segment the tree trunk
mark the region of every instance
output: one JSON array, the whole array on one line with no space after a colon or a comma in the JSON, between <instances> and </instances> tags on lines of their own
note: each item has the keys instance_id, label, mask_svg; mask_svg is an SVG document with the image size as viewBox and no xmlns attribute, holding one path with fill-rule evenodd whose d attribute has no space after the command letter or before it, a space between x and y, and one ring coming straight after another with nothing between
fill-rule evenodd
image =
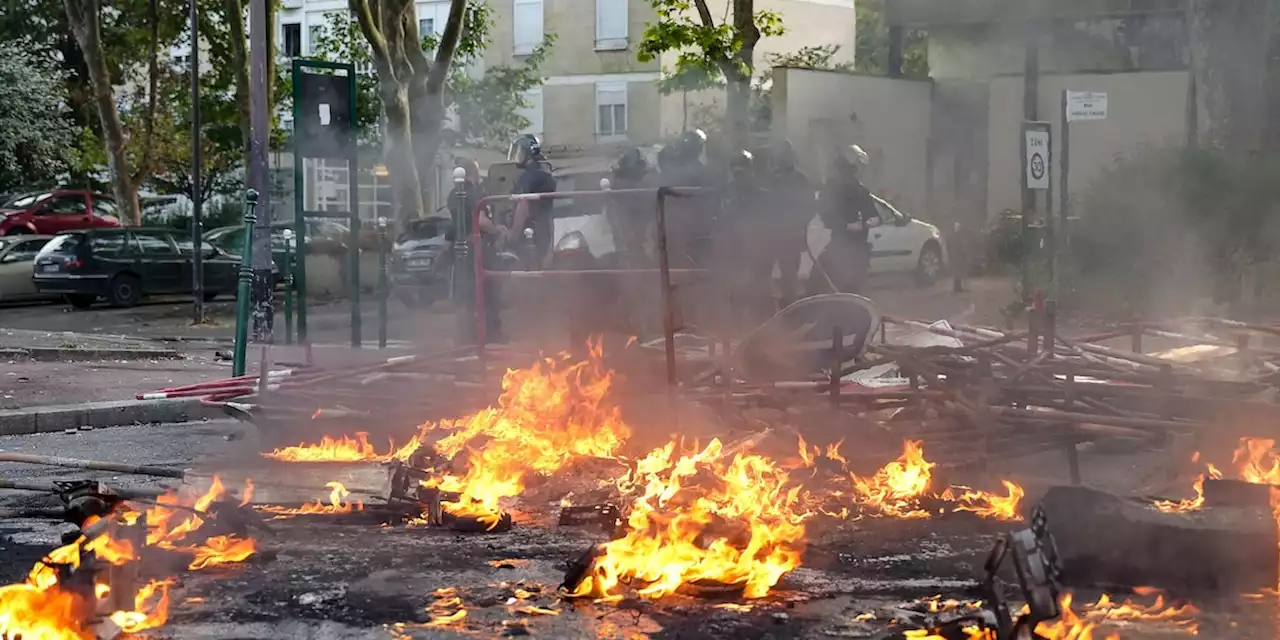
<instances>
[{"instance_id":1,"label":"tree trunk","mask_svg":"<svg viewBox=\"0 0 1280 640\"><path fill-rule=\"evenodd\" d=\"M133 171L125 150L125 136L117 108L101 37L100 24L100 3L96 0L64 0L70 26L84 55L106 144L109 167L112 177L114 194L124 220L131 225L140 225L140 211L137 187L133 180Z\"/></svg>"},{"instance_id":2,"label":"tree trunk","mask_svg":"<svg viewBox=\"0 0 1280 640\"><path fill-rule=\"evenodd\" d=\"M754 48L759 41L761 34L755 22L754 0L732 0L733 26L741 42L740 47L733 59L733 63L725 71L727 87L727 114L729 138L736 148L732 151L748 149L750 145L750 121L749 114L751 94L750 84L754 73Z\"/></svg>"},{"instance_id":3,"label":"tree trunk","mask_svg":"<svg viewBox=\"0 0 1280 640\"><path fill-rule=\"evenodd\" d=\"M394 195L395 218L401 225L417 217L423 209L422 190L416 167L411 128L411 113L407 90L388 91L384 86L381 94L387 119L387 134L384 148Z\"/></svg>"},{"instance_id":4,"label":"tree trunk","mask_svg":"<svg viewBox=\"0 0 1280 640\"><path fill-rule=\"evenodd\" d=\"M726 76L726 100L727 134L732 147L730 153L749 148L750 144L750 125L749 120L750 90L750 76Z\"/></svg>"},{"instance_id":5,"label":"tree trunk","mask_svg":"<svg viewBox=\"0 0 1280 640\"><path fill-rule=\"evenodd\" d=\"M225 0L224 7L229 30L230 63L235 86L235 95L243 146L244 169L247 173L250 164L251 130L250 85L248 65L248 42L246 33L244 3L240 0Z\"/></svg>"},{"instance_id":6,"label":"tree trunk","mask_svg":"<svg viewBox=\"0 0 1280 640\"><path fill-rule=\"evenodd\" d=\"M1269 40L1272 21L1271 0L1191 0L1188 14L1190 38L1191 67L1196 89L1197 132L1200 143L1223 152L1232 160L1245 162L1262 150L1266 118L1266 84Z\"/></svg>"}]
</instances>

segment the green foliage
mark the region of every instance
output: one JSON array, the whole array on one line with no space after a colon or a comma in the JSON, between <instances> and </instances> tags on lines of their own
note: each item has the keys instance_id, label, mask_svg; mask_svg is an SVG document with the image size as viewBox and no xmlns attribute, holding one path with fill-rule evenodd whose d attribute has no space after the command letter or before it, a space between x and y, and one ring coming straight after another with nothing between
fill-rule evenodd
<instances>
[{"instance_id":1,"label":"green foliage","mask_svg":"<svg viewBox=\"0 0 1280 640\"><path fill-rule=\"evenodd\" d=\"M556 38L554 34L547 34L543 43L517 65L496 65L488 68L477 78L473 70L481 60L490 41L493 20L491 7L482 2L468 4L462 36L457 46L445 88L446 105L455 111L459 138L470 143L505 148L511 137L530 124L519 112L530 106L524 96L525 92L541 85L544 80L541 69ZM357 79L357 122L367 143L377 143L377 128L382 112L382 102L371 50L357 23L348 19L345 14L331 14L321 31L312 59L353 63L362 70ZM422 36L422 50L432 53L438 45L438 36L432 33Z\"/></svg>"},{"instance_id":2,"label":"green foliage","mask_svg":"<svg viewBox=\"0 0 1280 640\"><path fill-rule=\"evenodd\" d=\"M0 104L5 105L0 111L0 191L37 183L49 183L68 170L74 160L72 145L76 138L76 132L68 119L62 72L50 50L33 47L28 40L0 42Z\"/></svg>"},{"instance_id":3,"label":"green foliage","mask_svg":"<svg viewBox=\"0 0 1280 640\"><path fill-rule=\"evenodd\" d=\"M857 72L873 75L882 76L887 75L888 57L888 30L884 16L884 5L886 0L860 0L855 4L857 24L855 56ZM902 77L913 79L927 79L929 75L927 35L924 31L910 30L904 34Z\"/></svg>"},{"instance_id":4,"label":"green foliage","mask_svg":"<svg viewBox=\"0 0 1280 640\"><path fill-rule=\"evenodd\" d=\"M743 33L735 27L732 20L724 20L719 24L708 24L699 18L694 6L689 0L649 0L658 16L656 21L648 23L638 48L637 58L643 62L649 62L669 52L679 51L674 68L664 70L667 74L659 85L664 94L679 91L693 91L722 85L728 76L737 79L750 77L754 70L741 55L745 39ZM761 37L780 36L784 32L780 14L773 11L764 10L753 13L753 24Z\"/></svg>"}]
</instances>

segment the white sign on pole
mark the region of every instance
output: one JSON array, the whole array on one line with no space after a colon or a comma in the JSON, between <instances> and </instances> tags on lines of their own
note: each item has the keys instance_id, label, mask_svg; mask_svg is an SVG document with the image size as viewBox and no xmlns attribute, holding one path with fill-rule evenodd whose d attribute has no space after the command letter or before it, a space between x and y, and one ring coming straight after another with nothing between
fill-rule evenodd
<instances>
[{"instance_id":1,"label":"white sign on pole","mask_svg":"<svg viewBox=\"0 0 1280 640\"><path fill-rule=\"evenodd\" d=\"M1104 92L1067 91L1066 118L1068 122L1095 120L1103 120L1107 118L1108 108L1108 94Z\"/></svg>"},{"instance_id":2,"label":"white sign on pole","mask_svg":"<svg viewBox=\"0 0 1280 640\"><path fill-rule=\"evenodd\" d=\"M1026 130L1025 135L1025 162L1026 184L1027 188L1037 190L1048 190L1050 186L1050 135L1048 131L1040 130Z\"/></svg>"}]
</instances>

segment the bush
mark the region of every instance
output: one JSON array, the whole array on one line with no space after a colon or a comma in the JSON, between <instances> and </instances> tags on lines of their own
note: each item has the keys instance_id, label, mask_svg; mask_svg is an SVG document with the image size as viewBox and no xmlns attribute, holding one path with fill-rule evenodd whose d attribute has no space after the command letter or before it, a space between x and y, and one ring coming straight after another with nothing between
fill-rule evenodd
<instances>
[{"instance_id":1,"label":"bush","mask_svg":"<svg viewBox=\"0 0 1280 640\"><path fill-rule=\"evenodd\" d=\"M981 259L978 268L982 274L995 274L1018 268L1022 263L1027 251L1026 237L1023 231L1021 213L1006 209L989 221L983 230Z\"/></svg>"}]
</instances>

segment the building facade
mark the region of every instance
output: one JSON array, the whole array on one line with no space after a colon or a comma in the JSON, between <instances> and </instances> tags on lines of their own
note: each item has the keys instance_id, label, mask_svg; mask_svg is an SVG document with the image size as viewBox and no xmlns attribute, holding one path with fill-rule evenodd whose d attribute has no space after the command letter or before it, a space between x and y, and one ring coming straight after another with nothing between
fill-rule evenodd
<instances>
[{"instance_id":1,"label":"building facade","mask_svg":"<svg viewBox=\"0 0 1280 640\"><path fill-rule=\"evenodd\" d=\"M682 130L686 103L685 96L661 96L658 85L664 67L671 68L673 58L639 62L636 51L647 24L657 17L648 0L490 0L494 20L490 45L484 56L483 65L517 64L551 33L557 38L543 70L547 78L544 85L527 93L529 132L540 134L548 147L569 152L625 144L649 145ZM855 29L854 0L762 0L757 8L781 12L788 33L759 43L756 60L761 67L767 53L795 51L807 45L840 44L843 59L852 60ZM348 13L347 0L282 0L278 22L280 47L285 57L311 54L330 13ZM416 8L421 32L442 32L451 4L446 0L417 1ZM724 16L726 0L710 0L713 15ZM715 101L713 92L694 97L697 102Z\"/></svg>"}]
</instances>

